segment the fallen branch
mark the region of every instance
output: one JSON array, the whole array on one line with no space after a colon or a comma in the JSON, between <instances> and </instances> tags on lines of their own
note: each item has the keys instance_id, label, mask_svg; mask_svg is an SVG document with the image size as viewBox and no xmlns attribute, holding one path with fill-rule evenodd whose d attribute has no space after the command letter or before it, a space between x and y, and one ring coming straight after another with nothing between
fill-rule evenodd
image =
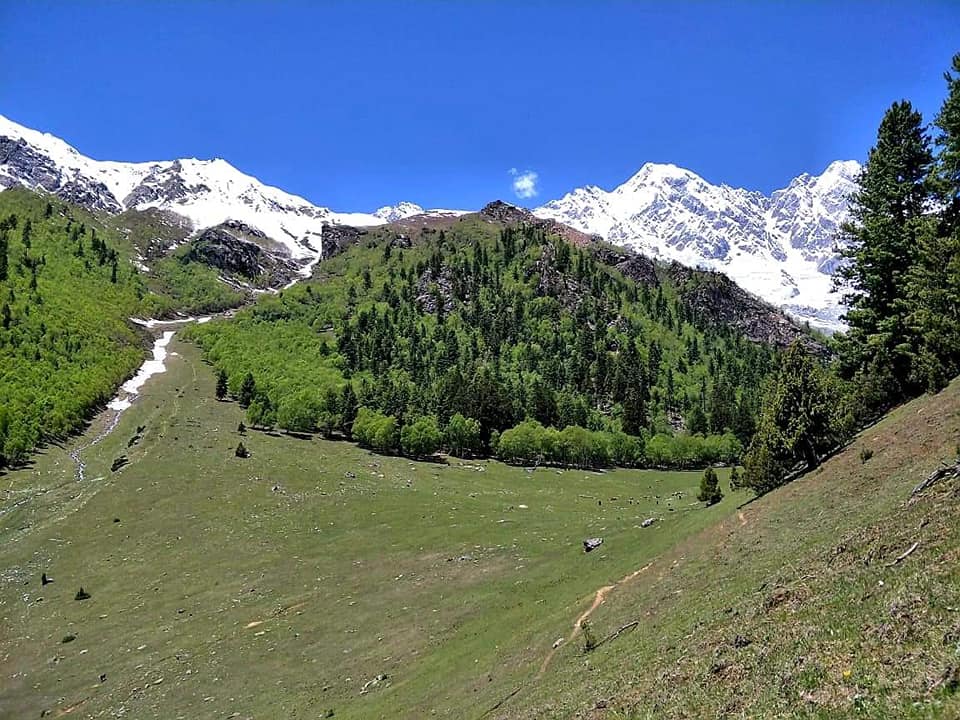
<instances>
[{"instance_id":1,"label":"fallen branch","mask_svg":"<svg viewBox=\"0 0 960 720\"><path fill-rule=\"evenodd\" d=\"M516 695L524 688L521 685L499 701L480 716L479 720L488 716L501 707L503 704Z\"/></svg>"},{"instance_id":2,"label":"fallen branch","mask_svg":"<svg viewBox=\"0 0 960 720\"><path fill-rule=\"evenodd\" d=\"M939 468L930 474L928 477L915 487L911 493L911 497L914 497L938 482L949 477L956 477L960 476L960 458L952 466L944 464Z\"/></svg>"},{"instance_id":3,"label":"fallen branch","mask_svg":"<svg viewBox=\"0 0 960 720\"><path fill-rule=\"evenodd\" d=\"M623 633L633 629L637 627L640 621L636 620L622 626L612 633L605 637L595 644L593 649L617 638Z\"/></svg>"},{"instance_id":4,"label":"fallen branch","mask_svg":"<svg viewBox=\"0 0 960 720\"><path fill-rule=\"evenodd\" d=\"M917 541L906 551L891 562L887 564L887 567L891 567L897 565L913 553L919 546L919 541Z\"/></svg>"}]
</instances>

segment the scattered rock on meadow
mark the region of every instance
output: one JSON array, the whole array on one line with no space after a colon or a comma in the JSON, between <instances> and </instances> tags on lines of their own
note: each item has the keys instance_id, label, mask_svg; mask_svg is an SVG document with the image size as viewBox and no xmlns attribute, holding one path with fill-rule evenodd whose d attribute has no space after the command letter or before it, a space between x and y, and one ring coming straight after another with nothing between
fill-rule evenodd
<instances>
[{"instance_id":1,"label":"scattered rock on meadow","mask_svg":"<svg viewBox=\"0 0 960 720\"><path fill-rule=\"evenodd\" d=\"M599 537L589 538L583 540L584 551L588 553L600 546L603 542L603 539Z\"/></svg>"}]
</instances>

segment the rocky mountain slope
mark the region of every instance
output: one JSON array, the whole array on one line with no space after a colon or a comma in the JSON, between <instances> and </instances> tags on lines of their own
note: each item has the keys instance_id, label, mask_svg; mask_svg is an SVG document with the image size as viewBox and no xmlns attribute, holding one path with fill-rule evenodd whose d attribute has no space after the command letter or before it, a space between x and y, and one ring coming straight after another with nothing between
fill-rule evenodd
<instances>
[{"instance_id":1,"label":"rocky mountain slope","mask_svg":"<svg viewBox=\"0 0 960 720\"><path fill-rule=\"evenodd\" d=\"M842 310L839 296L831 293L832 275L838 263L836 231L846 218L848 196L853 190L861 167L856 161L836 161L819 176L803 174L770 195L724 185L712 185L693 172L673 165L648 163L628 181L609 192L595 186L582 187L533 211L540 217L551 218L626 247L660 258L722 271L745 288L799 318L828 329L840 329Z\"/></svg>"},{"instance_id":2,"label":"rocky mountain slope","mask_svg":"<svg viewBox=\"0 0 960 720\"><path fill-rule=\"evenodd\" d=\"M98 161L83 155L59 138L24 127L0 115L0 189L17 185L46 192L91 210L118 213L129 210L156 209L171 212L186 219L194 232L232 221L254 228L270 239L283 245L293 258L316 258L320 253L323 224L378 225L413 215L434 213L455 215L457 211L427 211L409 201L381 208L374 213L339 213L265 184L241 172L224 160L179 159L170 161L137 163Z\"/></svg>"}]
</instances>

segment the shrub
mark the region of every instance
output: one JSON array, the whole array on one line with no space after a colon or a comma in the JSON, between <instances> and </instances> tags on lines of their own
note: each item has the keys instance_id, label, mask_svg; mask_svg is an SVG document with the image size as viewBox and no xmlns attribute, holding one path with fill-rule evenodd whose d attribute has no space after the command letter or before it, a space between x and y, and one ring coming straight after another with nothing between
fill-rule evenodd
<instances>
[{"instance_id":1,"label":"shrub","mask_svg":"<svg viewBox=\"0 0 960 720\"><path fill-rule=\"evenodd\" d=\"M353 437L358 443L380 452L392 452L396 450L398 442L397 421L395 417L382 414L366 407L359 407L352 428Z\"/></svg>"},{"instance_id":2,"label":"shrub","mask_svg":"<svg viewBox=\"0 0 960 720\"><path fill-rule=\"evenodd\" d=\"M408 455L416 457L422 457L433 455L440 448L442 437L436 418L432 416L424 416L404 426L400 434L400 442L403 452Z\"/></svg>"},{"instance_id":3,"label":"shrub","mask_svg":"<svg viewBox=\"0 0 960 720\"><path fill-rule=\"evenodd\" d=\"M458 456L476 453L480 448L480 439L481 429L479 424L475 419L465 417L458 412L450 420L447 426L444 439L447 447L451 454Z\"/></svg>"},{"instance_id":4,"label":"shrub","mask_svg":"<svg viewBox=\"0 0 960 720\"><path fill-rule=\"evenodd\" d=\"M703 475L700 485L700 490L698 496L698 500L706 503L708 507L719 502L722 498L722 493L719 487L719 482L715 470L711 467L707 467Z\"/></svg>"}]
</instances>

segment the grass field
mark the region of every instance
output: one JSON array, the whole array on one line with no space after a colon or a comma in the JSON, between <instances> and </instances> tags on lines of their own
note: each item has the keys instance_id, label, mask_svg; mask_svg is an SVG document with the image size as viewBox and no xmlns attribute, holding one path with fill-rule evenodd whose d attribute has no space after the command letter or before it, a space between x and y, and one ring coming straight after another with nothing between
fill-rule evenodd
<instances>
[{"instance_id":1,"label":"grass field","mask_svg":"<svg viewBox=\"0 0 960 720\"><path fill-rule=\"evenodd\" d=\"M610 472L515 468L491 461L422 463L370 454L352 445L251 432L243 439L253 457L235 458L241 409L213 400L213 375L192 346L174 341L167 374L154 377L114 432L84 452L87 480L77 483L69 453L101 432L102 418L68 448L48 447L26 468L0 476L4 496L0 521L0 718L52 716L160 718L479 717L486 713L514 715L524 706L567 715L588 700L563 689L584 670L583 637L571 638L574 623L606 590L595 614L605 626L624 613L630 593L654 583L671 554L708 528L737 526L736 507L747 496L732 494L710 510L694 501L700 473ZM641 633L604 645L588 657L605 658ZM605 538L601 548L585 555L580 542L591 535ZM110 465L122 455L130 462L115 473ZM649 516L661 519L646 529L639 526ZM73 599L81 585L91 598ZM687 587L690 598L707 586ZM41 587L42 572L55 580Z\"/></svg>"},{"instance_id":2,"label":"grass field","mask_svg":"<svg viewBox=\"0 0 960 720\"><path fill-rule=\"evenodd\" d=\"M860 435L850 447L807 476L752 503L703 532L683 538L657 559L643 580L626 585L590 618L596 635L603 636L637 619L637 629L575 661L557 663L554 670L503 708L497 717L676 718L960 718L960 482L947 480L912 498L912 490L942 462L952 463L960 454L960 379L941 393L909 402Z\"/></svg>"}]
</instances>

